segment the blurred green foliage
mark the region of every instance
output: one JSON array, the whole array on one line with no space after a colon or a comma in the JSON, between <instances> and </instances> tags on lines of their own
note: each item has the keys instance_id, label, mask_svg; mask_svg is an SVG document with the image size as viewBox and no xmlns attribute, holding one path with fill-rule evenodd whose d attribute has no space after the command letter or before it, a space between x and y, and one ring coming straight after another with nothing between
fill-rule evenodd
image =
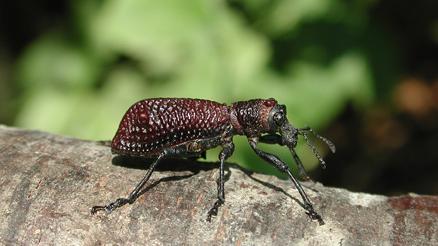
<instances>
[{"instance_id":1,"label":"blurred green foliage","mask_svg":"<svg viewBox=\"0 0 438 246\"><path fill-rule=\"evenodd\" d=\"M35 128L88 139L111 139L126 108L138 100L153 97L182 97L205 98L227 103L254 98L275 98L280 102L287 105L289 120L298 127L309 125L316 128L325 127L349 102L360 107L374 100L379 78L391 78L391 63L395 60L383 33L370 23L366 12L374 1L304 0L283 0L271 1L263 0L207 1L195 0L185 1L105 0L70 1L70 18L65 26L56 28L44 34L32 43L23 54L16 71L20 87L24 93L24 103L16 121L17 126ZM251 152L244 138L235 137L237 150L230 160L259 171L269 172L273 171ZM316 160L306 148L298 148L308 168L317 164ZM381 50L386 51L385 70L377 75L373 65L382 57ZM291 162L290 154L278 146L263 146ZM216 154L209 154L209 160L216 160Z\"/></svg>"}]
</instances>

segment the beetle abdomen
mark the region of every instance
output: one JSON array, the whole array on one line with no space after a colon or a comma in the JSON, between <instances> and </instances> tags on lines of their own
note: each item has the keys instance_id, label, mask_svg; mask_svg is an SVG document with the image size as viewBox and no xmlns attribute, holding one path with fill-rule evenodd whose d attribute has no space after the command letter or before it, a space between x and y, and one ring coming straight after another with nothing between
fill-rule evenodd
<instances>
[{"instance_id":1,"label":"beetle abdomen","mask_svg":"<svg viewBox=\"0 0 438 246\"><path fill-rule=\"evenodd\" d=\"M150 156L157 155L163 148L173 146L190 140L208 138L220 135L227 127L230 123L229 109L226 105L207 100L195 99L165 98L158 98L154 99L148 99L140 101L131 106L125 114L121 121L117 132L112 141L112 153L142 156Z\"/></svg>"}]
</instances>

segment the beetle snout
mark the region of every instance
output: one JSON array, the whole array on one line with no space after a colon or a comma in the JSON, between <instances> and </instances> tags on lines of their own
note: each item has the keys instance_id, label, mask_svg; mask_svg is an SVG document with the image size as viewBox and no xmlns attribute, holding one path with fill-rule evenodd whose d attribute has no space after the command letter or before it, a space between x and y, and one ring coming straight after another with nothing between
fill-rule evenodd
<instances>
[{"instance_id":1,"label":"beetle snout","mask_svg":"<svg viewBox=\"0 0 438 246\"><path fill-rule=\"evenodd\" d=\"M298 132L296 128L295 128L290 124L286 121L285 121L283 125L280 128L280 133L282 137L282 141L284 145L288 146L290 148L295 148L297 144Z\"/></svg>"}]
</instances>

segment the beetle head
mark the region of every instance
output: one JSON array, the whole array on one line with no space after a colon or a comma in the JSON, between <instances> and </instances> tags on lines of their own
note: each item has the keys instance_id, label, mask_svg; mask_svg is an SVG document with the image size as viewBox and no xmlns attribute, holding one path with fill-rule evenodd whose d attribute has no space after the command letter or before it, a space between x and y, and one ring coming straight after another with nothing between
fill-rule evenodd
<instances>
[{"instance_id":1,"label":"beetle head","mask_svg":"<svg viewBox=\"0 0 438 246\"><path fill-rule=\"evenodd\" d=\"M325 167L325 162L317 150L315 146L311 141L308 136L309 133L313 134L317 138L324 142L334 154L335 150L335 145L331 141L326 138L321 136L308 127L304 128L296 128L291 124L289 122L287 118L286 109L285 105L277 104L271 111L269 115L269 122L271 131L280 133L281 137L281 144L286 145L291 151L292 155L296 155L294 148L296 147L298 139L298 135L303 136L307 145L312 149L312 151L318 159L324 169Z\"/></svg>"},{"instance_id":2,"label":"beetle head","mask_svg":"<svg viewBox=\"0 0 438 246\"><path fill-rule=\"evenodd\" d=\"M290 148L295 148L297 143L298 135L298 129L294 127L288 122L286 109L285 105L277 104L271 111L269 117L269 124L272 132L279 132L282 138L282 144L287 146Z\"/></svg>"}]
</instances>

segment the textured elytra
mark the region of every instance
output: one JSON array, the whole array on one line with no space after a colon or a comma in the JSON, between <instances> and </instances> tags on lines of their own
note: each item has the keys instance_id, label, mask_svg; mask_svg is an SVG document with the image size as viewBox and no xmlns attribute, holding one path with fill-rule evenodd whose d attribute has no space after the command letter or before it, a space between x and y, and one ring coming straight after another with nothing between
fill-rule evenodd
<instances>
[{"instance_id":1,"label":"textured elytra","mask_svg":"<svg viewBox=\"0 0 438 246\"><path fill-rule=\"evenodd\" d=\"M230 126L230 121L229 106L208 100L196 99L162 98L148 99L140 101L130 107L121 120L118 131L112 141L112 149L113 153L143 156L150 156L157 155L159 151L166 147L170 147L190 140L208 138L219 136L226 128Z\"/></svg>"}]
</instances>

